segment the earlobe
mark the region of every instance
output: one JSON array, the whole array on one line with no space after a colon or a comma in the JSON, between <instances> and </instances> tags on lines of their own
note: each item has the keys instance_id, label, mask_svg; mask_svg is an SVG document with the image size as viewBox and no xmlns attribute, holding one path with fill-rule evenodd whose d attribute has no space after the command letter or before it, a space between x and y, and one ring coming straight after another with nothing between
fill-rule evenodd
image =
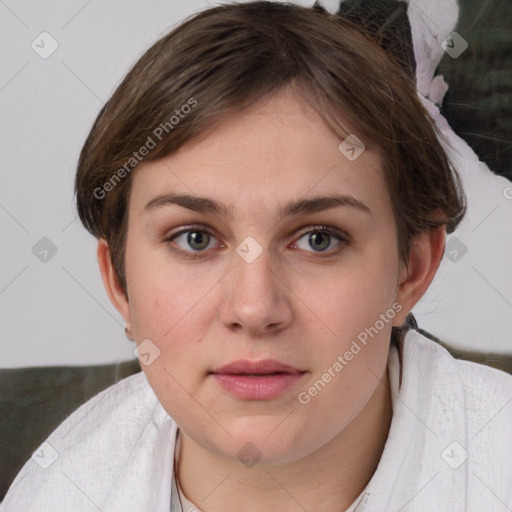
<instances>
[{"instance_id":1,"label":"earlobe","mask_svg":"<svg viewBox=\"0 0 512 512\"><path fill-rule=\"evenodd\" d=\"M117 277L113 263L112 263L110 250L107 241L102 238L98 240L97 253L97 258L104 286L111 302L123 317L127 325L128 331L131 331L131 318L129 304L121 285Z\"/></svg>"},{"instance_id":2,"label":"earlobe","mask_svg":"<svg viewBox=\"0 0 512 512\"><path fill-rule=\"evenodd\" d=\"M439 266L444 253L445 245L445 225L420 233L412 242L409 257L408 264L401 267L400 280L398 287L397 300L402 306L400 314L395 317L394 325L398 326L402 324L406 316L425 293L432 281Z\"/></svg>"}]
</instances>

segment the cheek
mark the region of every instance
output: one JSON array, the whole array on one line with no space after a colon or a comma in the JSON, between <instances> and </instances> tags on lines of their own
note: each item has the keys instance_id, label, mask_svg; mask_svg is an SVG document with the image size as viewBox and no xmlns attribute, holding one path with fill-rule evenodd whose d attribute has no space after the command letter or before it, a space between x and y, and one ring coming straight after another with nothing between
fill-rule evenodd
<instances>
[{"instance_id":1,"label":"cheek","mask_svg":"<svg viewBox=\"0 0 512 512\"><path fill-rule=\"evenodd\" d=\"M211 321L207 308L207 301L202 300L212 284L209 279L196 278L194 282L187 273L175 271L167 265L159 264L157 257L146 261L141 250L138 254L133 251L127 251L127 280L129 285L130 311L133 329L137 343L147 343L147 339L157 347L152 349L157 356L149 366L142 364L142 368L162 403L170 396L179 403L180 390L184 387L192 392L195 385L194 374L189 369L199 367L204 326Z\"/></svg>"},{"instance_id":2,"label":"cheek","mask_svg":"<svg viewBox=\"0 0 512 512\"><path fill-rule=\"evenodd\" d=\"M204 347L201 342L205 337L205 325L213 320L208 316L207 302L200 300L204 293L199 287L191 288L185 293L178 293L178 289L185 285L182 278L173 279L171 288L159 273L159 279L153 279L147 274L134 288L134 300L131 306L134 332L138 342L149 339L158 347L159 355L150 365L141 366L152 388L165 410L180 424L188 424L192 415L199 428L206 428L208 424L208 417L203 417L199 411L194 412L194 403L190 398L199 392L201 380L206 369L204 362Z\"/></svg>"},{"instance_id":3,"label":"cheek","mask_svg":"<svg viewBox=\"0 0 512 512\"><path fill-rule=\"evenodd\" d=\"M202 316L197 312L202 311L201 306L209 290L214 287L219 278L210 268L202 270L192 265L178 268L170 263L170 259L164 250L146 250L127 247L126 265L132 321L137 339L144 337L153 337L165 343L173 337L182 329L184 324L196 326L202 320Z\"/></svg>"},{"instance_id":4,"label":"cheek","mask_svg":"<svg viewBox=\"0 0 512 512\"><path fill-rule=\"evenodd\" d=\"M389 260L381 263L375 262L372 268L367 269L362 266L358 272L352 266L352 271L340 274L335 282L323 283L314 299L321 319L317 323L323 334L316 337L316 370L301 389L302 394L298 397L297 414L302 413L310 431L323 433L322 441L337 434L342 426L350 423L366 404L372 395L386 366L392 322L395 312L392 306L394 302L394 276L389 268L383 274L383 267L389 265Z\"/></svg>"},{"instance_id":5,"label":"cheek","mask_svg":"<svg viewBox=\"0 0 512 512\"><path fill-rule=\"evenodd\" d=\"M329 407L346 412L352 408L340 407L342 402L352 404L353 408L368 398L377 383L376 375L380 375L386 363L393 320L397 312L396 295L396 281L398 266L395 252L387 252L376 244L375 249L368 253L368 257L358 258L357 264L347 265L336 273L336 277L319 282L312 300L311 309L319 314L315 321L323 334L315 340L320 347L316 352L318 359L318 370L310 380L310 384L320 380L329 380L329 391L322 392L323 398L313 403L311 409L320 418L321 412L316 407Z\"/></svg>"},{"instance_id":6,"label":"cheek","mask_svg":"<svg viewBox=\"0 0 512 512\"><path fill-rule=\"evenodd\" d=\"M188 365L199 356L200 342L204 335L204 330L211 320L212 308L208 306L208 301L205 297L206 290L201 286L190 286L179 279L174 279L171 286L160 274L157 280L145 279L138 287L134 287L133 300L130 306L135 337L139 341L148 338L156 344L167 361L172 361L174 369L182 369L184 364Z\"/></svg>"},{"instance_id":7,"label":"cheek","mask_svg":"<svg viewBox=\"0 0 512 512\"><path fill-rule=\"evenodd\" d=\"M396 283L398 268L397 262L380 251L381 256L361 259L355 264L340 268L338 272L334 271L332 275L319 282L312 289L317 291L309 294L310 299L306 301L324 322L327 330L342 336L345 341L349 338L355 337L358 333L374 324L379 317L392 307L396 297Z\"/></svg>"}]
</instances>

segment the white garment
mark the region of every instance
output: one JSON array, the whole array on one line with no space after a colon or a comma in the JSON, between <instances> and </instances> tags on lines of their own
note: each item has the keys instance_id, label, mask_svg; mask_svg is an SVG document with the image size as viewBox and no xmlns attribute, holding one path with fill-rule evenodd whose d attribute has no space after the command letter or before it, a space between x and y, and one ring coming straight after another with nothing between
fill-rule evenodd
<instances>
[{"instance_id":1,"label":"white garment","mask_svg":"<svg viewBox=\"0 0 512 512\"><path fill-rule=\"evenodd\" d=\"M389 435L380 461L356 512L504 512L512 506L512 377L504 372L471 362L456 360L442 347L412 329L406 335L399 352L392 346L388 361L393 404L393 415ZM141 373L125 379L89 400L62 423L20 471L0 507L0 512L169 512L177 425L162 408L144 375Z\"/></svg>"}]
</instances>

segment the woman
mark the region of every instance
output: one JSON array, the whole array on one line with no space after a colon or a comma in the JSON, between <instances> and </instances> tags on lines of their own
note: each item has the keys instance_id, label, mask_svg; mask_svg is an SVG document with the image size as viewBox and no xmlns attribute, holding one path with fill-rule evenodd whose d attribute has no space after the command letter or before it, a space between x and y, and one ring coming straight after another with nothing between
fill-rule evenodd
<instances>
[{"instance_id":1,"label":"woman","mask_svg":"<svg viewBox=\"0 0 512 512\"><path fill-rule=\"evenodd\" d=\"M458 178L443 150L432 121L417 96L414 84L391 57L349 22L323 12L269 1L214 7L193 16L152 46L130 71L99 114L81 152L76 179L77 209L86 228L98 239L98 261L107 294L125 320L127 336L136 341L143 372L118 383L81 406L42 445L53 461L44 468L29 460L13 484L0 510L202 511L313 510L321 512L350 511L502 510L512 504L511 478L512 378L501 371L453 359L447 351L412 328L407 316L431 283L443 255L446 233L452 233L464 215L464 198Z\"/></svg>"}]
</instances>

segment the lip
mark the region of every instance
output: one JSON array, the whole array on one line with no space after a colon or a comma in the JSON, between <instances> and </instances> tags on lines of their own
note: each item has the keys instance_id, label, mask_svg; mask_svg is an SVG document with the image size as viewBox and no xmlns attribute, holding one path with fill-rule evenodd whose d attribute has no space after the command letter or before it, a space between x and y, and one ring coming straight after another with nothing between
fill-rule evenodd
<instances>
[{"instance_id":1,"label":"lip","mask_svg":"<svg viewBox=\"0 0 512 512\"><path fill-rule=\"evenodd\" d=\"M212 373L219 374L261 374L284 373L300 373L301 370L272 359L268 359L257 361L251 361L243 359L241 360L234 361L212 371Z\"/></svg>"},{"instance_id":2,"label":"lip","mask_svg":"<svg viewBox=\"0 0 512 512\"><path fill-rule=\"evenodd\" d=\"M298 383L306 372L272 359L257 361L237 360L212 371L211 375L223 389L235 397L247 400L268 400L276 397L287 391Z\"/></svg>"}]
</instances>

